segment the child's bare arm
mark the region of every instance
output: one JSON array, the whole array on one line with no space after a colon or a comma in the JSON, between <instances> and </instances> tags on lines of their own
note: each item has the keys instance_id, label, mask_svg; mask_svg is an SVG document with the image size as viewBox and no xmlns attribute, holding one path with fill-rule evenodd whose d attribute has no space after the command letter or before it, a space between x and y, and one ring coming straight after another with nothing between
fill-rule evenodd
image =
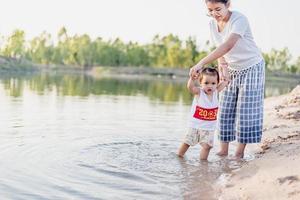
<instances>
[{"instance_id":1,"label":"child's bare arm","mask_svg":"<svg viewBox=\"0 0 300 200\"><path fill-rule=\"evenodd\" d=\"M228 70L228 64L225 59L224 57L220 57L218 60L218 66L220 77L221 80L225 80L224 79L229 81L230 80L230 76Z\"/></svg>"},{"instance_id":2,"label":"child's bare arm","mask_svg":"<svg viewBox=\"0 0 300 200\"><path fill-rule=\"evenodd\" d=\"M217 62L218 60L218 66L222 66L227 65L227 63L224 57L219 57L221 58L218 58Z\"/></svg>"},{"instance_id":3,"label":"child's bare arm","mask_svg":"<svg viewBox=\"0 0 300 200\"><path fill-rule=\"evenodd\" d=\"M195 82L196 79L194 79L190 76L188 81L187 83L187 87L190 93L194 94L195 95L199 94L199 89L200 88L196 87Z\"/></svg>"}]
</instances>

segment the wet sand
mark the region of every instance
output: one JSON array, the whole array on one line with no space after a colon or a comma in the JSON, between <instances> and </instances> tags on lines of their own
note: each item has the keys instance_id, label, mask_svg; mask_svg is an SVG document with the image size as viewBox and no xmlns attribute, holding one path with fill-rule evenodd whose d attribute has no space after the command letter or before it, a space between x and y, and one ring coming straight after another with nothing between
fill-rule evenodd
<instances>
[{"instance_id":1,"label":"wet sand","mask_svg":"<svg viewBox=\"0 0 300 200\"><path fill-rule=\"evenodd\" d=\"M264 130L263 137L263 142L255 147L256 159L252 161L248 162L239 169L233 172L227 183L221 186L217 189L220 194L219 200L231 200L242 199L249 200L270 199L282 200L286 199L293 200L300 200L300 85L298 85L291 93L276 97L270 97L265 100Z\"/></svg>"}]
</instances>

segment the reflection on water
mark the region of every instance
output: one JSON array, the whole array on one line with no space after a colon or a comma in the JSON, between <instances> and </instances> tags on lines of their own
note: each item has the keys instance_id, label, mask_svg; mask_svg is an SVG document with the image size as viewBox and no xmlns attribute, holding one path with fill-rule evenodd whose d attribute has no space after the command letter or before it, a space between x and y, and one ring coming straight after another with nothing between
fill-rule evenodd
<instances>
[{"instance_id":1,"label":"reflection on water","mask_svg":"<svg viewBox=\"0 0 300 200\"><path fill-rule=\"evenodd\" d=\"M272 96L276 96L288 93L293 89L299 84L300 84L300 79L289 77L266 77L266 81L265 94L266 97Z\"/></svg>"},{"instance_id":2,"label":"reflection on water","mask_svg":"<svg viewBox=\"0 0 300 200\"><path fill-rule=\"evenodd\" d=\"M24 89L26 87L39 94L43 94L46 92L55 90L59 96L77 96L100 95L106 94L107 95L124 95L129 96L142 95L147 96L151 99L157 99L163 101L177 101L181 100L185 102L189 102L191 98L187 91L184 83L170 80L166 82L166 81L158 79L147 80L137 79L123 79L109 78L95 79L89 76L83 75L64 75L60 74L56 75L50 74L37 74L39 75L26 76L2 77L1 82L10 95L16 97L21 96Z\"/></svg>"},{"instance_id":3,"label":"reflection on water","mask_svg":"<svg viewBox=\"0 0 300 200\"><path fill-rule=\"evenodd\" d=\"M129 96L142 95L147 97L152 100L158 100L167 102L172 101L174 102L179 101L189 104L192 98L192 96L187 92L185 80L173 80L169 78L157 78L155 77L151 79L128 79L120 77L121 78L106 78L96 79L89 76L83 75L50 74L49 74L38 74L34 75L1 77L1 82L7 92L12 96L16 97L21 96L24 89L26 87L39 94L55 90L58 96L78 96L101 95L105 94L110 95L124 95ZM295 78L277 78L267 77L266 84L265 95L266 97L279 95L290 92L300 81Z\"/></svg>"},{"instance_id":4,"label":"reflection on water","mask_svg":"<svg viewBox=\"0 0 300 200\"><path fill-rule=\"evenodd\" d=\"M199 162L199 145L190 149L185 159L179 159L175 154L187 127L187 115L190 109L191 96L187 91L184 81L165 80L156 78L144 80L138 79L112 79L108 78L96 79L82 75L65 75L39 74L35 75L0 77L0 155L1 159L0 172L0 199L28 199L32 200L43 199L181 199L217 199L214 189L215 183L223 176L240 167L242 163L234 160L217 158L215 154L218 150L218 144L213 149L208 162ZM247 155L248 160L254 158Z\"/></svg>"}]
</instances>

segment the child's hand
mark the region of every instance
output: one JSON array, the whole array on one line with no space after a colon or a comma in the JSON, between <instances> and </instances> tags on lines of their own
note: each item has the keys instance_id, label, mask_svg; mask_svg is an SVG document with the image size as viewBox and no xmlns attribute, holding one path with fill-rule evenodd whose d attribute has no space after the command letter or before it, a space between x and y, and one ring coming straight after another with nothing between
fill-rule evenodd
<instances>
[{"instance_id":1,"label":"child's hand","mask_svg":"<svg viewBox=\"0 0 300 200\"><path fill-rule=\"evenodd\" d=\"M230 81L231 80L227 80L225 79L221 82L224 82L225 87L229 85Z\"/></svg>"},{"instance_id":2,"label":"child's hand","mask_svg":"<svg viewBox=\"0 0 300 200\"><path fill-rule=\"evenodd\" d=\"M194 80L198 79L199 75L200 74L196 72L194 68L195 67L192 67L189 72L189 75L192 80Z\"/></svg>"},{"instance_id":3,"label":"child's hand","mask_svg":"<svg viewBox=\"0 0 300 200\"><path fill-rule=\"evenodd\" d=\"M228 64L226 63L220 63L219 65L220 73L219 73L221 81L228 81L229 83L230 79L230 75L228 71Z\"/></svg>"},{"instance_id":4,"label":"child's hand","mask_svg":"<svg viewBox=\"0 0 300 200\"><path fill-rule=\"evenodd\" d=\"M218 65L218 66L222 68L227 68L228 67L228 63L224 62L223 62Z\"/></svg>"}]
</instances>

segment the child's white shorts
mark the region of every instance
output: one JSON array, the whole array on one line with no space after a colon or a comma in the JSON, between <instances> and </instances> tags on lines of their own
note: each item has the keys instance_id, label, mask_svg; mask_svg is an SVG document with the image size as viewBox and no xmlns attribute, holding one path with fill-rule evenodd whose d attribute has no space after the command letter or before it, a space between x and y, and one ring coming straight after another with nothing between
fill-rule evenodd
<instances>
[{"instance_id":1,"label":"child's white shorts","mask_svg":"<svg viewBox=\"0 0 300 200\"><path fill-rule=\"evenodd\" d=\"M215 131L202 130L193 128L189 128L187 135L185 137L183 142L191 146L193 146L199 143L200 144L206 143L207 144L212 147L214 142L214 135Z\"/></svg>"}]
</instances>

